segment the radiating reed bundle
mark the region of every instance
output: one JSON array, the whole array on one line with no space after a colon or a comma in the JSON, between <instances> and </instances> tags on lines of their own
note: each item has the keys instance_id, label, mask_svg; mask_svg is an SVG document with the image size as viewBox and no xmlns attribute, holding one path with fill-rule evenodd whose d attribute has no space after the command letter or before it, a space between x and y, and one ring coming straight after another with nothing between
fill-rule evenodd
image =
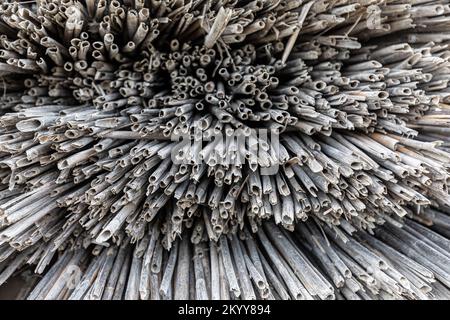
<instances>
[{"instance_id":1,"label":"radiating reed bundle","mask_svg":"<svg viewBox=\"0 0 450 320\"><path fill-rule=\"evenodd\" d=\"M347 1L260 0L248 1L225 0L44 0L33 2L4 1L0 6L0 168L0 284L18 272L30 278L20 298L39 299L411 299L449 298L450 283L450 198L448 190L450 159L450 5L449 1L385 0Z\"/></svg>"}]
</instances>

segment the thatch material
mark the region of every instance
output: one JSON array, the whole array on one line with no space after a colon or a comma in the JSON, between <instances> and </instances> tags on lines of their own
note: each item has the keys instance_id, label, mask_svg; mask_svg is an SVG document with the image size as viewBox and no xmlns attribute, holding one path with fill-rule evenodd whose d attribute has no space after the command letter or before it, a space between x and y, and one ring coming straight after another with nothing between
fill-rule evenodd
<instances>
[{"instance_id":1,"label":"thatch material","mask_svg":"<svg viewBox=\"0 0 450 320\"><path fill-rule=\"evenodd\" d=\"M371 299L448 297L450 197L448 191L450 156L449 150L450 6L446 1L283 1L85 0L49 0L30 3L4 2L0 8L0 74L4 89L0 105L0 283L29 266L44 277L24 295L31 299L113 299L320 298Z\"/></svg>"}]
</instances>

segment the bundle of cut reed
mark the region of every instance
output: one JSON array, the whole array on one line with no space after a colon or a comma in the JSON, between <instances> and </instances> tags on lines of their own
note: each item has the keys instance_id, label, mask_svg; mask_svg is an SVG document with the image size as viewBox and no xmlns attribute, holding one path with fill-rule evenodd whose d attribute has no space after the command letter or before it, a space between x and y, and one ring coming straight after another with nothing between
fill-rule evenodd
<instances>
[{"instance_id":1,"label":"bundle of cut reed","mask_svg":"<svg viewBox=\"0 0 450 320\"><path fill-rule=\"evenodd\" d=\"M450 7L449 1L375 0L253 0L39 0L35 2L3 1L0 7L0 121L0 285L17 273L30 279L20 298L39 299L426 299L450 298L450 196L447 188L450 180Z\"/></svg>"}]
</instances>

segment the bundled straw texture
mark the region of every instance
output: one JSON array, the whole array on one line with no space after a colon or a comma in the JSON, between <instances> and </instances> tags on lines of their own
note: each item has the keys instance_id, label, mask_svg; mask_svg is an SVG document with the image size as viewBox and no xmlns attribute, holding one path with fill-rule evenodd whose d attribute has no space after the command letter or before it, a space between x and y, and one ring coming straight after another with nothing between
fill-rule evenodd
<instances>
[{"instance_id":1,"label":"bundled straw texture","mask_svg":"<svg viewBox=\"0 0 450 320\"><path fill-rule=\"evenodd\" d=\"M450 2L443 0L39 0L35 1L3 1L0 5L0 285L16 274L28 279L18 298L29 299L450 299L450 62Z\"/></svg>"}]
</instances>

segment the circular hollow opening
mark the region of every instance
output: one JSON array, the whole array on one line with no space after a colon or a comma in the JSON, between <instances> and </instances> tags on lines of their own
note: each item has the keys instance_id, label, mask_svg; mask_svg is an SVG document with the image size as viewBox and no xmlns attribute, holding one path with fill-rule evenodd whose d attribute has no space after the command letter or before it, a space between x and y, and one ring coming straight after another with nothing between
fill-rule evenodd
<instances>
[{"instance_id":1,"label":"circular hollow opening","mask_svg":"<svg viewBox=\"0 0 450 320\"><path fill-rule=\"evenodd\" d=\"M26 87L30 88L34 86L35 84L33 80L28 78L29 79L25 79L24 84Z\"/></svg>"},{"instance_id":2,"label":"circular hollow opening","mask_svg":"<svg viewBox=\"0 0 450 320\"><path fill-rule=\"evenodd\" d=\"M95 59L99 60L98 59L102 58L102 53L101 55L100 51L96 50L94 51L93 51L92 55Z\"/></svg>"},{"instance_id":3,"label":"circular hollow opening","mask_svg":"<svg viewBox=\"0 0 450 320\"><path fill-rule=\"evenodd\" d=\"M76 65L79 68L77 69L83 70L87 68L87 66L88 66L86 61L78 61L77 60Z\"/></svg>"},{"instance_id":4,"label":"circular hollow opening","mask_svg":"<svg viewBox=\"0 0 450 320\"><path fill-rule=\"evenodd\" d=\"M210 62L211 64L211 57L207 55L203 55L202 57L201 55L200 61L201 65L205 66L209 64Z\"/></svg>"},{"instance_id":5,"label":"circular hollow opening","mask_svg":"<svg viewBox=\"0 0 450 320\"><path fill-rule=\"evenodd\" d=\"M355 162L357 161L353 162L350 165L351 168L355 170L362 170L363 166L361 162Z\"/></svg>"},{"instance_id":6,"label":"circular hollow opening","mask_svg":"<svg viewBox=\"0 0 450 320\"><path fill-rule=\"evenodd\" d=\"M97 239L98 241L99 242L103 242L109 239L112 235L110 230L103 230L100 235L99 235Z\"/></svg>"},{"instance_id":7,"label":"circular hollow opening","mask_svg":"<svg viewBox=\"0 0 450 320\"><path fill-rule=\"evenodd\" d=\"M56 13L58 9L59 8L55 5L57 4L51 3L49 3L47 7L49 12L49 13L56 14Z\"/></svg>"},{"instance_id":8,"label":"circular hollow opening","mask_svg":"<svg viewBox=\"0 0 450 320\"><path fill-rule=\"evenodd\" d=\"M65 132L65 136L68 138L73 139L78 137L79 136L78 131L74 130L66 130Z\"/></svg>"},{"instance_id":9,"label":"circular hollow opening","mask_svg":"<svg viewBox=\"0 0 450 320\"><path fill-rule=\"evenodd\" d=\"M170 47L172 51L174 51L178 50L179 46L179 41L177 39L173 39L170 43Z\"/></svg>"},{"instance_id":10,"label":"circular hollow opening","mask_svg":"<svg viewBox=\"0 0 450 320\"><path fill-rule=\"evenodd\" d=\"M115 0L111 2L110 6L112 7L111 10L111 11L116 10L121 7L120 6L120 5L119 1L115 1Z\"/></svg>"},{"instance_id":11,"label":"circular hollow opening","mask_svg":"<svg viewBox=\"0 0 450 320\"><path fill-rule=\"evenodd\" d=\"M406 95L410 95L412 92L411 93L411 89L408 88L404 88L402 91L402 93Z\"/></svg>"},{"instance_id":12,"label":"circular hollow opening","mask_svg":"<svg viewBox=\"0 0 450 320\"><path fill-rule=\"evenodd\" d=\"M207 95L205 98L205 99L208 103L212 104L214 100L214 97L210 95Z\"/></svg>"},{"instance_id":13,"label":"circular hollow opening","mask_svg":"<svg viewBox=\"0 0 450 320\"><path fill-rule=\"evenodd\" d=\"M217 165L217 161L214 157L210 156L209 157L207 161L207 164L210 166L215 166Z\"/></svg>"},{"instance_id":14,"label":"circular hollow opening","mask_svg":"<svg viewBox=\"0 0 450 320\"><path fill-rule=\"evenodd\" d=\"M185 123L188 119L189 118L185 115L181 115L179 118L181 123Z\"/></svg>"},{"instance_id":15,"label":"circular hollow opening","mask_svg":"<svg viewBox=\"0 0 450 320\"><path fill-rule=\"evenodd\" d=\"M64 65L64 70L68 71L69 72L73 70L73 66L72 63L68 62L67 61Z\"/></svg>"},{"instance_id":16,"label":"circular hollow opening","mask_svg":"<svg viewBox=\"0 0 450 320\"><path fill-rule=\"evenodd\" d=\"M215 86L213 82L209 82L207 83L206 83L204 87L206 92L209 92L210 93L214 91Z\"/></svg>"},{"instance_id":17,"label":"circular hollow opening","mask_svg":"<svg viewBox=\"0 0 450 320\"><path fill-rule=\"evenodd\" d=\"M127 96L128 90L127 88L122 87L119 89L119 93L123 96ZM163 115L160 115L160 117L163 117Z\"/></svg>"},{"instance_id":18,"label":"circular hollow opening","mask_svg":"<svg viewBox=\"0 0 450 320\"><path fill-rule=\"evenodd\" d=\"M89 36L87 32L81 32L80 37L80 39L85 40L86 40L90 37Z\"/></svg>"},{"instance_id":19,"label":"circular hollow opening","mask_svg":"<svg viewBox=\"0 0 450 320\"><path fill-rule=\"evenodd\" d=\"M289 87L289 94L297 94L299 93L299 89L295 87Z\"/></svg>"},{"instance_id":20,"label":"circular hollow opening","mask_svg":"<svg viewBox=\"0 0 450 320\"><path fill-rule=\"evenodd\" d=\"M111 44L114 40L114 35L110 33L106 33L108 34L105 34L104 39L104 43L109 44Z\"/></svg>"},{"instance_id":21,"label":"circular hollow opening","mask_svg":"<svg viewBox=\"0 0 450 320\"><path fill-rule=\"evenodd\" d=\"M242 25L240 24L236 24L234 25L235 29L235 32L238 33L242 33L244 29Z\"/></svg>"},{"instance_id":22,"label":"circular hollow opening","mask_svg":"<svg viewBox=\"0 0 450 320\"><path fill-rule=\"evenodd\" d=\"M275 118L277 122L282 123L284 121L284 117L281 115L277 115Z\"/></svg>"},{"instance_id":23,"label":"circular hollow opening","mask_svg":"<svg viewBox=\"0 0 450 320\"><path fill-rule=\"evenodd\" d=\"M218 106L219 104L219 108L223 109L226 108L227 104L226 101L222 100L220 100Z\"/></svg>"},{"instance_id":24,"label":"circular hollow opening","mask_svg":"<svg viewBox=\"0 0 450 320\"><path fill-rule=\"evenodd\" d=\"M221 120L226 123L227 122L231 122L229 121L233 120L233 116L225 114L226 115L223 115Z\"/></svg>"},{"instance_id":25,"label":"circular hollow opening","mask_svg":"<svg viewBox=\"0 0 450 320\"><path fill-rule=\"evenodd\" d=\"M352 89L356 88L359 84L359 81L355 80L350 80L348 84Z\"/></svg>"},{"instance_id":26,"label":"circular hollow opening","mask_svg":"<svg viewBox=\"0 0 450 320\"><path fill-rule=\"evenodd\" d=\"M153 263L151 267L151 269L153 273L157 273L159 269L159 265L155 263Z\"/></svg>"},{"instance_id":27,"label":"circular hollow opening","mask_svg":"<svg viewBox=\"0 0 450 320\"><path fill-rule=\"evenodd\" d=\"M38 92L37 92L36 88L32 88L29 90L29 94L33 96L36 96Z\"/></svg>"},{"instance_id":28,"label":"circular hollow opening","mask_svg":"<svg viewBox=\"0 0 450 320\"><path fill-rule=\"evenodd\" d=\"M38 119L30 119L26 120L20 121L16 124L16 128L20 131L23 132L30 132L34 131L38 129L42 126L42 122Z\"/></svg>"},{"instance_id":29,"label":"circular hollow opening","mask_svg":"<svg viewBox=\"0 0 450 320\"><path fill-rule=\"evenodd\" d=\"M275 23L276 21L276 19L274 15L272 15L268 17L267 20L269 23Z\"/></svg>"},{"instance_id":30,"label":"circular hollow opening","mask_svg":"<svg viewBox=\"0 0 450 320\"><path fill-rule=\"evenodd\" d=\"M153 80L153 75L149 73L145 73L144 76L144 80L147 82L149 82Z\"/></svg>"},{"instance_id":31,"label":"circular hollow opening","mask_svg":"<svg viewBox=\"0 0 450 320\"><path fill-rule=\"evenodd\" d=\"M255 76L253 75L249 75L247 78L248 81L252 82L256 82L257 80Z\"/></svg>"},{"instance_id":32,"label":"circular hollow opening","mask_svg":"<svg viewBox=\"0 0 450 320\"><path fill-rule=\"evenodd\" d=\"M142 158L143 157L138 156L134 156L136 157L131 158L131 162L132 164L136 164L140 162Z\"/></svg>"},{"instance_id":33,"label":"circular hollow opening","mask_svg":"<svg viewBox=\"0 0 450 320\"><path fill-rule=\"evenodd\" d=\"M234 73L233 75L232 73L232 78L233 80L238 81L242 80L242 75L238 73Z\"/></svg>"},{"instance_id":34,"label":"circular hollow opening","mask_svg":"<svg viewBox=\"0 0 450 320\"><path fill-rule=\"evenodd\" d=\"M248 84L244 86L244 92L248 94L251 94L255 89L253 85L249 84Z\"/></svg>"},{"instance_id":35,"label":"circular hollow opening","mask_svg":"<svg viewBox=\"0 0 450 320\"><path fill-rule=\"evenodd\" d=\"M266 81L270 79L270 76L268 72L265 72L261 74L260 77L263 81Z\"/></svg>"},{"instance_id":36,"label":"circular hollow opening","mask_svg":"<svg viewBox=\"0 0 450 320\"><path fill-rule=\"evenodd\" d=\"M101 42L97 41L92 44L94 49L99 50L103 49L103 44Z\"/></svg>"},{"instance_id":37,"label":"circular hollow opening","mask_svg":"<svg viewBox=\"0 0 450 320\"><path fill-rule=\"evenodd\" d=\"M269 75L275 73L275 67L273 66L267 66L266 68L269 74Z\"/></svg>"},{"instance_id":38,"label":"circular hollow opening","mask_svg":"<svg viewBox=\"0 0 450 320\"><path fill-rule=\"evenodd\" d=\"M124 16L125 14L125 10L121 7L119 7L116 11L117 16Z\"/></svg>"},{"instance_id":39,"label":"circular hollow opening","mask_svg":"<svg viewBox=\"0 0 450 320\"><path fill-rule=\"evenodd\" d=\"M280 52L284 50L284 44L281 42L277 42L275 45L275 50L276 52Z\"/></svg>"},{"instance_id":40,"label":"circular hollow opening","mask_svg":"<svg viewBox=\"0 0 450 320\"><path fill-rule=\"evenodd\" d=\"M177 116L180 116L184 114L182 113L184 113L182 108L178 107L175 112L176 117Z\"/></svg>"},{"instance_id":41,"label":"circular hollow opening","mask_svg":"<svg viewBox=\"0 0 450 320\"><path fill-rule=\"evenodd\" d=\"M314 88L317 90L322 90L326 87L326 83L323 81L316 81L314 84Z\"/></svg>"},{"instance_id":42,"label":"circular hollow opening","mask_svg":"<svg viewBox=\"0 0 450 320\"><path fill-rule=\"evenodd\" d=\"M241 42L245 39L245 35L238 34L240 35L235 35L233 36L234 40L234 42Z\"/></svg>"},{"instance_id":43,"label":"circular hollow opening","mask_svg":"<svg viewBox=\"0 0 450 320\"><path fill-rule=\"evenodd\" d=\"M263 92L264 93L260 93L258 97L260 100L268 100L269 97L268 97L267 93Z\"/></svg>"},{"instance_id":44,"label":"circular hollow opening","mask_svg":"<svg viewBox=\"0 0 450 320\"><path fill-rule=\"evenodd\" d=\"M228 71L224 68L220 68L218 72L222 77L228 74Z\"/></svg>"},{"instance_id":45,"label":"circular hollow opening","mask_svg":"<svg viewBox=\"0 0 450 320\"><path fill-rule=\"evenodd\" d=\"M436 5L435 7L435 11L437 15L439 15L443 14L445 10L444 11L444 6L440 5Z\"/></svg>"},{"instance_id":46,"label":"circular hollow opening","mask_svg":"<svg viewBox=\"0 0 450 320\"><path fill-rule=\"evenodd\" d=\"M174 52L173 54L172 52L172 56L175 60L179 60L181 58L181 54L178 52Z\"/></svg>"},{"instance_id":47,"label":"circular hollow opening","mask_svg":"<svg viewBox=\"0 0 450 320\"><path fill-rule=\"evenodd\" d=\"M388 98L389 94L385 91L380 91L378 94L378 98L383 99L384 99Z\"/></svg>"},{"instance_id":48,"label":"circular hollow opening","mask_svg":"<svg viewBox=\"0 0 450 320\"><path fill-rule=\"evenodd\" d=\"M288 98L288 102L289 102L296 105L301 103L301 100L296 96L291 96Z\"/></svg>"},{"instance_id":49,"label":"circular hollow opening","mask_svg":"<svg viewBox=\"0 0 450 320\"><path fill-rule=\"evenodd\" d=\"M216 234L217 233L221 233L223 229L222 226L218 225L215 225L213 228Z\"/></svg>"},{"instance_id":50,"label":"circular hollow opening","mask_svg":"<svg viewBox=\"0 0 450 320\"><path fill-rule=\"evenodd\" d=\"M177 215L173 215L172 218L172 222L174 223L178 223L182 221L182 218L181 217Z\"/></svg>"},{"instance_id":51,"label":"circular hollow opening","mask_svg":"<svg viewBox=\"0 0 450 320\"><path fill-rule=\"evenodd\" d=\"M325 300L335 300L335 296L332 292L332 294L328 294L325 298Z\"/></svg>"},{"instance_id":52,"label":"circular hollow opening","mask_svg":"<svg viewBox=\"0 0 450 320\"><path fill-rule=\"evenodd\" d=\"M261 105L260 103L262 109L266 109L266 110L270 108L271 108L272 104L269 100L266 100L262 102L261 101Z\"/></svg>"},{"instance_id":53,"label":"circular hollow opening","mask_svg":"<svg viewBox=\"0 0 450 320\"><path fill-rule=\"evenodd\" d=\"M260 20L260 21L257 22L256 26L260 29L264 28L265 27L265 23L264 22Z\"/></svg>"}]
</instances>

